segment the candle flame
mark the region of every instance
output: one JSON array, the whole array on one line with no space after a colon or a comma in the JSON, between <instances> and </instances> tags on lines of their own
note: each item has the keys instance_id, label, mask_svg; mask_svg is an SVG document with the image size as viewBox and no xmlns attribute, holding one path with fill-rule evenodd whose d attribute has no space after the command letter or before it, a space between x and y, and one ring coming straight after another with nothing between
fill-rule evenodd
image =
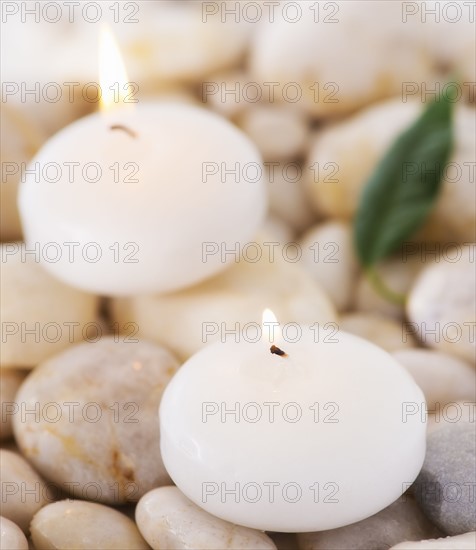
<instances>
[{"instance_id":1,"label":"candle flame","mask_svg":"<svg viewBox=\"0 0 476 550\"><path fill-rule=\"evenodd\" d=\"M100 31L99 50L99 79L101 90L100 109L103 111L109 111L116 107L127 105L125 100L129 94L129 83L127 74L119 47L109 27L103 26Z\"/></svg>"},{"instance_id":2,"label":"candle flame","mask_svg":"<svg viewBox=\"0 0 476 550\"><path fill-rule=\"evenodd\" d=\"M262 319L263 335L266 340L271 344L277 341L281 338L281 331L279 327L279 323L275 315L270 309L266 308L263 312Z\"/></svg>"}]
</instances>

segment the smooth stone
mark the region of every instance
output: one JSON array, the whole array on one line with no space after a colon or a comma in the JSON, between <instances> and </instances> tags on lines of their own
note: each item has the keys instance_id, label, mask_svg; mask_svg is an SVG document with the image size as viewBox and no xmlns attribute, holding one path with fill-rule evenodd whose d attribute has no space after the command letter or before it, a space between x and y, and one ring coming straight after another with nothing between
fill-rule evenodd
<instances>
[{"instance_id":1,"label":"smooth stone","mask_svg":"<svg viewBox=\"0 0 476 550\"><path fill-rule=\"evenodd\" d=\"M142 535L154 550L276 550L276 546L266 534L260 531L236 525L218 518L201 509L182 494L178 488L173 486L156 489L143 496L137 505L136 512L136 523Z\"/></svg>"},{"instance_id":2,"label":"smooth stone","mask_svg":"<svg viewBox=\"0 0 476 550\"><path fill-rule=\"evenodd\" d=\"M14 419L14 433L21 451L45 477L76 498L115 504L137 501L142 495L151 489L169 482L169 478L161 460L159 438L158 408L164 388L178 368L177 360L166 350L154 344L143 341L134 344L131 337L110 336L95 343L81 343L39 365L24 382L17 396L17 402L27 410L38 410L38 414L26 416L24 423L18 414Z\"/></svg>"},{"instance_id":3,"label":"smooth stone","mask_svg":"<svg viewBox=\"0 0 476 550\"><path fill-rule=\"evenodd\" d=\"M427 434L439 429L444 426L458 424L462 422L469 422L474 424L476 421L476 401L456 401L458 402L449 403L443 407L434 410L434 412L430 411L427 421Z\"/></svg>"},{"instance_id":4,"label":"smooth stone","mask_svg":"<svg viewBox=\"0 0 476 550\"><path fill-rule=\"evenodd\" d=\"M89 336L87 323L96 323L98 301L97 297L70 287L54 278L38 263L35 254L23 254L24 243L1 244L2 264L0 312L4 331L0 367L17 368L32 368L40 362L65 349L73 343Z\"/></svg>"},{"instance_id":5,"label":"smooth stone","mask_svg":"<svg viewBox=\"0 0 476 550\"><path fill-rule=\"evenodd\" d=\"M355 282L359 269L357 260L354 251L352 227L348 223L339 221L330 221L317 226L311 229L305 234L300 242L303 254L302 259L302 264L327 293L339 312L347 310L351 307L353 298Z\"/></svg>"},{"instance_id":6,"label":"smooth stone","mask_svg":"<svg viewBox=\"0 0 476 550\"><path fill-rule=\"evenodd\" d=\"M270 212L281 218L292 227L295 231L299 233L309 228L316 221L316 215L311 208L304 186L304 176L298 176L298 170L303 170L300 164L292 163L280 162L278 166L271 164L265 168L264 177L268 191ZM297 181L293 180L297 177Z\"/></svg>"},{"instance_id":7,"label":"smooth stone","mask_svg":"<svg viewBox=\"0 0 476 550\"><path fill-rule=\"evenodd\" d=\"M429 409L434 409L437 403L441 406L458 401L476 401L476 371L468 364L459 358L445 353L424 349L404 349L393 352L394 357L412 376L423 391Z\"/></svg>"},{"instance_id":8,"label":"smooth stone","mask_svg":"<svg viewBox=\"0 0 476 550\"><path fill-rule=\"evenodd\" d=\"M0 441L4 441L10 439L12 435L12 418L16 411L16 407L15 396L25 376L22 371L11 369L0 369L0 405L1 409L0 430Z\"/></svg>"},{"instance_id":9,"label":"smooth stone","mask_svg":"<svg viewBox=\"0 0 476 550\"><path fill-rule=\"evenodd\" d=\"M440 535L439 530L428 521L413 499L407 495L403 495L391 505L374 515L366 519L341 528L324 531L298 534L299 550L382 550L400 542L407 540L426 538Z\"/></svg>"},{"instance_id":10,"label":"smooth stone","mask_svg":"<svg viewBox=\"0 0 476 550\"><path fill-rule=\"evenodd\" d=\"M34 517L31 523L31 537L36 548L43 550L67 549L76 550L146 550L150 548L139 532L134 522L125 515L114 509L100 504L76 500L64 500L45 506Z\"/></svg>"},{"instance_id":11,"label":"smooth stone","mask_svg":"<svg viewBox=\"0 0 476 550\"><path fill-rule=\"evenodd\" d=\"M292 12L299 11L298 19L290 21L287 10L278 8L272 20L268 15L259 29L252 44L250 55L250 68L253 76L257 81L280 84L274 89L275 101L287 99L286 84L297 83L302 94L298 102L311 115L322 118L346 114L382 98L401 94L402 82L433 82L433 66L423 39L419 20L414 16L403 23L400 2L382 2L374 3L371 10L362 10L362 5L355 2L344 2L321 6L318 14L316 5L300 0Z\"/></svg>"},{"instance_id":12,"label":"smooth stone","mask_svg":"<svg viewBox=\"0 0 476 550\"><path fill-rule=\"evenodd\" d=\"M2 163L2 181L0 187L0 241L14 241L22 238L22 229L17 204L17 191L21 176L21 164L29 161L44 141L45 137L38 127L15 106L2 102L0 108L2 123L0 130L1 134L0 148Z\"/></svg>"},{"instance_id":13,"label":"smooth stone","mask_svg":"<svg viewBox=\"0 0 476 550\"><path fill-rule=\"evenodd\" d=\"M476 532L469 532L464 534L455 536L428 540L413 541L403 542L392 547L388 550L474 550L476 547Z\"/></svg>"},{"instance_id":14,"label":"smooth stone","mask_svg":"<svg viewBox=\"0 0 476 550\"><path fill-rule=\"evenodd\" d=\"M4 550L29 550L28 542L23 532L15 523L4 517L0 517L0 548Z\"/></svg>"},{"instance_id":15,"label":"smooth stone","mask_svg":"<svg viewBox=\"0 0 476 550\"><path fill-rule=\"evenodd\" d=\"M250 77L242 69L233 69L217 73L205 78L201 84L200 95L201 102L219 114L231 120L236 120L250 104L247 100L245 91L250 83Z\"/></svg>"},{"instance_id":16,"label":"smooth stone","mask_svg":"<svg viewBox=\"0 0 476 550\"><path fill-rule=\"evenodd\" d=\"M391 318L380 315L368 313L358 313L349 313L341 316L339 323L339 328L368 340L389 352L392 352L402 348L415 346L415 341L412 335L406 335L404 324Z\"/></svg>"},{"instance_id":17,"label":"smooth stone","mask_svg":"<svg viewBox=\"0 0 476 550\"><path fill-rule=\"evenodd\" d=\"M261 231L268 236L266 240L269 242L277 242L281 245L285 245L287 243L295 241L295 234L291 227L283 220L277 216L270 214L264 221Z\"/></svg>"},{"instance_id":18,"label":"smooth stone","mask_svg":"<svg viewBox=\"0 0 476 550\"><path fill-rule=\"evenodd\" d=\"M325 293L302 267L283 259L282 249L277 246L274 250L274 259L267 255L262 239L256 238L257 245L250 254L255 254L256 250L263 252L262 258L255 263L242 259L220 275L183 291L162 295L147 295L112 300L113 318L122 326L131 321L137 324L140 336L162 344L172 350L180 359L185 360L210 343L224 339L226 330L236 331L234 338L244 342L248 336L245 328L252 322L260 330L263 312L267 307L272 310L281 326L291 322L298 323L302 326L319 323L319 328L325 330L327 322L336 322L335 308ZM250 330L248 338L256 338L257 331ZM176 324L171 319L180 320Z\"/></svg>"},{"instance_id":19,"label":"smooth stone","mask_svg":"<svg viewBox=\"0 0 476 550\"><path fill-rule=\"evenodd\" d=\"M476 502L475 498L476 476L476 450L475 423L462 422L457 424L444 426L430 433L427 438L427 451L424 463L421 471L413 486L413 492L427 517L445 533L449 535L458 535L476 529Z\"/></svg>"},{"instance_id":20,"label":"smooth stone","mask_svg":"<svg viewBox=\"0 0 476 550\"><path fill-rule=\"evenodd\" d=\"M278 105L250 105L242 114L238 123L241 128L257 146L265 161L276 161L292 159L304 154L309 135L308 122L304 114L295 108Z\"/></svg>"},{"instance_id":21,"label":"smooth stone","mask_svg":"<svg viewBox=\"0 0 476 550\"><path fill-rule=\"evenodd\" d=\"M409 256L395 257L385 260L377 265L375 269L381 279L392 292L406 297L417 275L425 265L418 254ZM365 273L362 273L356 285L354 305L355 309L360 312L367 312L380 314L392 317L398 320L404 318L405 312L404 304L397 304L384 297L378 292L374 288Z\"/></svg>"},{"instance_id":22,"label":"smooth stone","mask_svg":"<svg viewBox=\"0 0 476 550\"><path fill-rule=\"evenodd\" d=\"M410 322L409 327L413 327L424 345L437 350L458 356L475 366L476 354L476 342L474 336L474 331L476 320L476 277L475 263L476 247L472 245L455 249L455 255L456 261L449 261L453 257L449 252L437 260L427 265L417 278L410 292L407 304L407 314Z\"/></svg>"},{"instance_id":23,"label":"smooth stone","mask_svg":"<svg viewBox=\"0 0 476 550\"><path fill-rule=\"evenodd\" d=\"M45 483L22 456L16 453L0 448L1 495L1 515L17 525L27 534L31 520L37 511L51 501L51 492Z\"/></svg>"}]
</instances>

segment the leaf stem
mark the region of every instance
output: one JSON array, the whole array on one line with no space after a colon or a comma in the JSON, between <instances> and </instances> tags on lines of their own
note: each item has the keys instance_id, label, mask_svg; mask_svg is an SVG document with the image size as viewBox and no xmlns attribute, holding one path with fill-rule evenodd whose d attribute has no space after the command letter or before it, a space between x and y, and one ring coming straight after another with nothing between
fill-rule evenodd
<instances>
[{"instance_id":1,"label":"leaf stem","mask_svg":"<svg viewBox=\"0 0 476 550\"><path fill-rule=\"evenodd\" d=\"M402 294L396 292L391 289L387 286L385 282L380 276L374 266L370 266L365 272L365 276L366 275L370 283L376 292L388 301L396 305L404 306L406 301L406 296Z\"/></svg>"}]
</instances>

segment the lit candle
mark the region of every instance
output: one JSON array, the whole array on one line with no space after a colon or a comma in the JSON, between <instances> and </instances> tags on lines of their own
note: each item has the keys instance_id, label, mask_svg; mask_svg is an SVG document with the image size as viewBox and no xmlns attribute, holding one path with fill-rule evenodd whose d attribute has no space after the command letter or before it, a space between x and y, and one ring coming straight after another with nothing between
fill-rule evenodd
<instances>
[{"instance_id":1,"label":"lit candle","mask_svg":"<svg viewBox=\"0 0 476 550\"><path fill-rule=\"evenodd\" d=\"M131 105L86 117L65 128L46 143L31 163L20 188L19 206L27 245L39 247L46 269L71 285L97 293L116 295L172 291L199 282L223 269L226 263L220 255L205 260L202 253L207 243L218 243L229 248L245 243L251 238L263 220L266 208L266 193L261 177L261 160L255 147L244 134L219 116L191 105L155 102L136 106ZM111 74L110 67L117 66L111 40L106 35L103 41L108 54L100 64L103 68L102 91L116 93L128 79L123 70ZM108 99L117 102L117 96Z\"/></svg>"},{"instance_id":2,"label":"lit candle","mask_svg":"<svg viewBox=\"0 0 476 550\"><path fill-rule=\"evenodd\" d=\"M416 477L422 465L425 453L424 397L420 389L402 367L386 352L363 339L341 332L316 343L316 332L302 328L302 338L293 343L277 335L278 328L257 344L228 342L213 344L199 352L184 364L166 388L160 407L161 450L164 463L175 484L195 503L214 515L234 523L262 530L296 532L332 529L361 520L376 513L397 499ZM277 325L269 319L262 324L269 329Z\"/></svg>"}]
</instances>

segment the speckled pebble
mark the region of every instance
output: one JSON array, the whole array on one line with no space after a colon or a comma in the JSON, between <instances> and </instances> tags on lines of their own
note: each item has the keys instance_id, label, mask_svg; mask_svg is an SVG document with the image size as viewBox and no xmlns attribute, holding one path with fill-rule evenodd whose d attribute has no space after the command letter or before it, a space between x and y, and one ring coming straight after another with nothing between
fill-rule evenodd
<instances>
[{"instance_id":1,"label":"speckled pebble","mask_svg":"<svg viewBox=\"0 0 476 550\"><path fill-rule=\"evenodd\" d=\"M136 522L141 533L154 550L276 550L276 546L267 535L259 531L236 525L215 517L197 506L181 493L177 487L171 486L153 490L144 496L139 502L136 509Z\"/></svg>"},{"instance_id":2,"label":"speckled pebble","mask_svg":"<svg viewBox=\"0 0 476 550\"><path fill-rule=\"evenodd\" d=\"M51 493L45 483L27 462L19 454L4 449L0 449L1 507L1 512L2 516L10 520L20 527L27 534L30 522L35 513L42 507L47 504L51 497Z\"/></svg>"},{"instance_id":3,"label":"speckled pebble","mask_svg":"<svg viewBox=\"0 0 476 550\"><path fill-rule=\"evenodd\" d=\"M44 477L57 484L75 498L117 504L137 500L152 488L169 483L169 478L162 463L159 445L160 436L157 412L163 390L178 367L178 362L167 350L154 344L142 341L134 343L121 336L119 342L113 337L104 338L96 343L84 343L73 347L38 366L23 384L16 398L21 408L38 412L26 416L16 415L13 420L15 437L22 452Z\"/></svg>"},{"instance_id":4,"label":"speckled pebble","mask_svg":"<svg viewBox=\"0 0 476 550\"><path fill-rule=\"evenodd\" d=\"M150 548L142 537L133 521L123 514L112 508L100 504L75 500L65 500L43 507L34 517L31 524L31 532L33 543L37 549L46 550L66 549L71 550L145 550Z\"/></svg>"},{"instance_id":5,"label":"speckled pebble","mask_svg":"<svg viewBox=\"0 0 476 550\"><path fill-rule=\"evenodd\" d=\"M401 541L439 536L441 534L436 527L429 522L411 497L404 495L388 507L376 514L364 520L341 528L319 532L298 534L299 550L382 550Z\"/></svg>"},{"instance_id":6,"label":"speckled pebble","mask_svg":"<svg viewBox=\"0 0 476 550\"><path fill-rule=\"evenodd\" d=\"M20 528L12 521L4 517L0 517L0 548L3 550L28 550L28 541Z\"/></svg>"},{"instance_id":7,"label":"speckled pebble","mask_svg":"<svg viewBox=\"0 0 476 550\"><path fill-rule=\"evenodd\" d=\"M476 479L476 451L475 424L470 422L463 422L452 425L446 425L430 433L427 439L427 453L423 467L413 487L415 496L420 503L427 517L445 533L449 535L458 535L476 529L476 501L475 497Z\"/></svg>"}]
</instances>

